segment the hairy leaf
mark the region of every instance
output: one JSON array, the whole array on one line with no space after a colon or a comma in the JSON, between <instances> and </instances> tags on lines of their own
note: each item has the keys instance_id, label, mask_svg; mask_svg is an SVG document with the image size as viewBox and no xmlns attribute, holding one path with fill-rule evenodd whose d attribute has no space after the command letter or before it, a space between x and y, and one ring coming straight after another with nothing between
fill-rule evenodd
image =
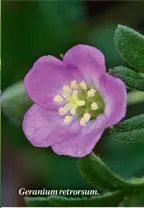
<instances>
[{"instance_id":1,"label":"hairy leaf","mask_svg":"<svg viewBox=\"0 0 144 208\"><path fill-rule=\"evenodd\" d=\"M116 186L123 187L128 187L129 185L129 183L128 183L122 178L111 171L99 157L94 154L92 154L87 157L93 166L95 170L96 173L102 177L105 181L110 181L108 182Z\"/></svg>"},{"instance_id":2,"label":"hairy leaf","mask_svg":"<svg viewBox=\"0 0 144 208\"><path fill-rule=\"evenodd\" d=\"M77 163L78 168L82 177L93 186L96 188L97 188L101 190L109 190L116 189L116 187L112 184L111 184L105 180L102 179L100 175L98 175L91 162L92 161L89 161L90 156L88 156L78 160Z\"/></svg>"},{"instance_id":3,"label":"hairy leaf","mask_svg":"<svg viewBox=\"0 0 144 208\"><path fill-rule=\"evenodd\" d=\"M100 158L93 153L92 154L88 156L90 161L91 161L91 163L94 168L96 173L102 177L100 178L102 178L106 181L107 181L112 184L116 186L123 187L127 188L142 187L144 186L144 178L135 178L128 181L124 180L124 179L113 172L112 172Z\"/></svg>"},{"instance_id":4,"label":"hairy leaf","mask_svg":"<svg viewBox=\"0 0 144 208\"><path fill-rule=\"evenodd\" d=\"M137 69L142 72L144 72L144 36L137 32L132 29L125 26L119 25L116 30L114 35L114 39L115 45L121 55L126 61Z\"/></svg>"},{"instance_id":5,"label":"hairy leaf","mask_svg":"<svg viewBox=\"0 0 144 208\"><path fill-rule=\"evenodd\" d=\"M108 183L106 185L106 183L104 184L106 189L110 188L112 189L112 187L110 187L110 185L116 188L119 189L125 188L126 191L127 189L127 193L130 193L134 188L139 187L144 187L144 178L136 178L129 180L130 181L125 180L110 170L102 160L97 156L93 153L83 158L78 160L78 166L81 173L82 174L84 175L86 180L92 183L93 183L94 180L95 185L98 179L98 175L100 178L100 179ZM89 168L89 172L88 170Z\"/></svg>"},{"instance_id":6,"label":"hairy leaf","mask_svg":"<svg viewBox=\"0 0 144 208\"><path fill-rule=\"evenodd\" d=\"M120 204L121 207L143 207L144 203L144 189L137 189L136 191L129 196L124 197L124 198Z\"/></svg>"},{"instance_id":7,"label":"hairy leaf","mask_svg":"<svg viewBox=\"0 0 144 208\"><path fill-rule=\"evenodd\" d=\"M44 197L25 197L25 202L27 206L32 207L41 207L44 206L42 207L46 206L44 207L48 206L46 207L53 206L49 203L51 202L47 199L49 198Z\"/></svg>"},{"instance_id":8,"label":"hairy leaf","mask_svg":"<svg viewBox=\"0 0 144 208\"><path fill-rule=\"evenodd\" d=\"M98 196L85 197L77 198L79 197L74 198L61 196L54 196L48 197L44 199L40 198L35 199L35 203L33 198L27 197L25 199L27 205L30 206L49 206L50 204L54 206L74 206L78 207L85 206L114 206L118 205L123 197L123 192L119 191L112 193L108 193L104 195ZM47 204L46 202L47 200Z\"/></svg>"},{"instance_id":9,"label":"hairy leaf","mask_svg":"<svg viewBox=\"0 0 144 208\"><path fill-rule=\"evenodd\" d=\"M136 72L132 70L122 66L117 66L119 67L115 67L111 69L110 70L110 74L111 74L119 78L124 81L127 87L130 88L137 90L144 91L144 76L143 76L139 73Z\"/></svg>"},{"instance_id":10,"label":"hairy leaf","mask_svg":"<svg viewBox=\"0 0 144 208\"><path fill-rule=\"evenodd\" d=\"M107 135L106 133L106 137L109 137L111 139L121 140L127 142L134 142L138 143L140 142L144 142L144 114L142 114L137 116L136 116L119 123L120 124L115 125Z\"/></svg>"},{"instance_id":11,"label":"hairy leaf","mask_svg":"<svg viewBox=\"0 0 144 208\"><path fill-rule=\"evenodd\" d=\"M136 186L144 187L144 177L140 178L134 178L129 181L130 183L135 185Z\"/></svg>"},{"instance_id":12,"label":"hairy leaf","mask_svg":"<svg viewBox=\"0 0 144 208\"><path fill-rule=\"evenodd\" d=\"M131 183L130 183L114 173L110 170L100 158L93 153L83 158L78 161L78 165L82 166L80 167L86 167L84 168L82 173L86 175L85 179L87 180L87 177L90 181L91 172L93 173L93 177L92 180L94 177L94 175L98 176L102 179L109 184L110 184L116 188L117 186L117 190L119 188L125 187L129 188L130 187L132 188L136 186ZM91 165L91 169L89 169L89 172L84 173L87 166L87 164L89 164ZM81 168L80 171L81 173Z\"/></svg>"}]
</instances>

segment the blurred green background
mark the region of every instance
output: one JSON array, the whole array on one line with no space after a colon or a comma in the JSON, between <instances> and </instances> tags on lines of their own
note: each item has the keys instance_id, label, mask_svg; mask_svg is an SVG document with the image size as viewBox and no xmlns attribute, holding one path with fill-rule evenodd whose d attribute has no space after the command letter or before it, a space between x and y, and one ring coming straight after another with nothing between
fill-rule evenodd
<instances>
[{"instance_id":1,"label":"blurred green background","mask_svg":"<svg viewBox=\"0 0 144 208\"><path fill-rule=\"evenodd\" d=\"M24 136L22 131L21 122L26 111L32 102L26 96L21 82L37 58L41 56L50 54L59 58L61 53L63 54L70 48L75 45L80 43L93 45L105 53L107 69L114 66L121 65L127 65L121 58L115 48L113 39L115 30L118 24L126 25L142 33L144 32L144 18L143 14L144 2L140 1L86 1L79 0L73 1L62 1L58 0L52 1L44 1L40 0L34 1L2 1L1 21L2 27L2 79L2 95L4 102L2 109L2 202L2 206L25 206L23 198L18 195L19 188L23 187L28 188L67 189L88 189L93 188L81 178L76 166L76 159L68 157L58 156L53 153L50 148L46 149L35 148L30 144ZM144 175L144 144L127 144L116 141L101 141L95 149L95 150L109 166L114 171L126 178ZM128 106L127 115L128 118L144 112L143 103Z\"/></svg>"}]
</instances>

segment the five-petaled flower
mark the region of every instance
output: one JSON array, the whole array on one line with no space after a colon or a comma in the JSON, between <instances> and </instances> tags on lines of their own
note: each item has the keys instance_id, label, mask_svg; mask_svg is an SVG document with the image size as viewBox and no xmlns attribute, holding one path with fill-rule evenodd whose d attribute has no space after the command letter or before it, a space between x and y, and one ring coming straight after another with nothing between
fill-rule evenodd
<instances>
[{"instance_id":1,"label":"five-petaled flower","mask_svg":"<svg viewBox=\"0 0 144 208\"><path fill-rule=\"evenodd\" d=\"M24 80L24 86L29 96L35 103L26 113L23 123L23 130L28 140L36 147L47 147L51 146L54 152L60 155L68 155L74 157L83 157L91 153L96 144L99 140L105 128L109 127L117 123L125 116L126 110L126 90L125 85L121 80L106 73L104 56L99 50L93 47L85 45L77 45L70 49L64 56L62 61L52 56L44 56L38 59L26 76Z\"/></svg>"}]
</instances>

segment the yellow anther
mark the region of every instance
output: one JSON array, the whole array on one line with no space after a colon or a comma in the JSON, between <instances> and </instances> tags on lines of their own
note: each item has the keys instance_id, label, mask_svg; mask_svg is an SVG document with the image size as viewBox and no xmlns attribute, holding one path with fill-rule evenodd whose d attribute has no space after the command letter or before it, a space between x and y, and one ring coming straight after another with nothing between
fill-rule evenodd
<instances>
[{"instance_id":1,"label":"yellow anther","mask_svg":"<svg viewBox=\"0 0 144 208\"><path fill-rule=\"evenodd\" d=\"M66 92L64 92L63 95L63 97L67 100L71 102L73 102L72 96L70 95Z\"/></svg>"},{"instance_id":2,"label":"yellow anther","mask_svg":"<svg viewBox=\"0 0 144 208\"><path fill-rule=\"evenodd\" d=\"M87 86L85 82L83 81L81 81L80 84L79 84L82 89L85 90L87 89Z\"/></svg>"},{"instance_id":3,"label":"yellow anther","mask_svg":"<svg viewBox=\"0 0 144 208\"><path fill-rule=\"evenodd\" d=\"M64 99L59 95L56 95L53 99L54 102L57 103L62 103Z\"/></svg>"},{"instance_id":4,"label":"yellow anther","mask_svg":"<svg viewBox=\"0 0 144 208\"><path fill-rule=\"evenodd\" d=\"M66 113L66 112L62 106L60 109L59 107L59 114L61 115L65 115Z\"/></svg>"},{"instance_id":5,"label":"yellow anther","mask_svg":"<svg viewBox=\"0 0 144 208\"><path fill-rule=\"evenodd\" d=\"M77 102L76 100L76 105L79 106L84 106L85 105L85 101L83 100L78 100Z\"/></svg>"},{"instance_id":6,"label":"yellow anther","mask_svg":"<svg viewBox=\"0 0 144 208\"><path fill-rule=\"evenodd\" d=\"M73 80L71 83L71 88L74 89L78 89L78 84L77 86L76 80Z\"/></svg>"},{"instance_id":7,"label":"yellow anther","mask_svg":"<svg viewBox=\"0 0 144 208\"><path fill-rule=\"evenodd\" d=\"M71 122L72 120L72 116L66 116L64 119L64 123L67 124Z\"/></svg>"},{"instance_id":8,"label":"yellow anther","mask_svg":"<svg viewBox=\"0 0 144 208\"><path fill-rule=\"evenodd\" d=\"M77 94L78 96L78 91L76 90L74 90L72 94L72 98L74 102L75 100L75 103L78 99Z\"/></svg>"},{"instance_id":9,"label":"yellow anther","mask_svg":"<svg viewBox=\"0 0 144 208\"><path fill-rule=\"evenodd\" d=\"M76 111L77 106L78 105L72 104L71 109L71 114L74 115Z\"/></svg>"},{"instance_id":10,"label":"yellow anther","mask_svg":"<svg viewBox=\"0 0 144 208\"><path fill-rule=\"evenodd\" d=\"M97 110L98 108L98 106L96 102L93 102L91 105L92 110Z\"/></svg>"},{"instance_id":11,"label":"yellow anther","mask_svg":"<svg viewBox=\"0 0 144 208\"><path fill-rule=\"evenodd\" d=\"M64 85L63 87L63 91L68 93L72 92L72 90L68 85Z\"/></svg>"},{"instance_id":12,"label":"yellow anther","mask_svg":"<svg viewBox=\"0 0 144 208\"><path fill-rule=\"evenodd\" d=\"M83 117L83 119L87 122L90 120L91 116L89 113L85 113Z\"/></svg>"},{"instance_id":13,"label":"yellow anther","mask_svg":"<svg viewBox=\"0 0 144 208\"><path fill-rule=\"evenodd\" d=\"M95 94L96 90L92 89L91 88L88 92L88 97L93 97Z\"/></svg>"},{"instance_id":14,"label":"yellow anther","mask_svg":"<svg viewBox=\"0 0 144 208\"><path fill-rule=\"evenodd\" d=\"M81 126L85 126L86 124L86 122L84 118L81 118L80 123Z\"/></svg>"}]
</instances>

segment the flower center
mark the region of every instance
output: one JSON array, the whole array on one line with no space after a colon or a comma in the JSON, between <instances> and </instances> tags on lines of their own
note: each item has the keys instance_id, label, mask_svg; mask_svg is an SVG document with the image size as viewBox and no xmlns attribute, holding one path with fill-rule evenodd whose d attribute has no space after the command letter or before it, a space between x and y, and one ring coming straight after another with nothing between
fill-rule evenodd
<instances>
[{"instance_id":1,"label":"flower center","mask_svg":"<svg viewBox=\"0 0 144 208\"><path fill-rule=\"evenodd\" d=\"M96 119L99 115L104 113L104 108L105 106L104 101L98 90L91 88L83 81L82 80L79 84L74 80L69 84L71 85L67 85L63 86L63 91L62 95L56 95L53 99L54 102L58 104L64 104L62 105L64 106L59 108L59 114L65 116L64 118L64 122L65 124L69 124L74 118L74 117L78 117L80 120L80 124L81 126L85 126L87 122L91 120Z\"/></svg>"}]
</instances>

